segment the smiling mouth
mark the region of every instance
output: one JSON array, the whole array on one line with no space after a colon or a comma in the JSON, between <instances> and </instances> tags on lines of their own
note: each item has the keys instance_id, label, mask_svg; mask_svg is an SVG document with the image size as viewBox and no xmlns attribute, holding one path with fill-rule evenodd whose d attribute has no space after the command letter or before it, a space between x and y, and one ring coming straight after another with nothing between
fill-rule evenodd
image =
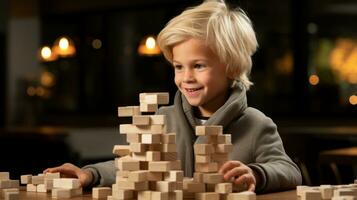
<instances>
[{"instance_id":1,"label":"smiling mouth","mask_svg":"<svg viewBox=\"0 0 357 200\"><path fill-rule=\"evenodd\" d=\"M202 89L202 87L198 88L186 88L185 90L188 92L194 92L198 90Z\"/></svg>"}]
</instances>

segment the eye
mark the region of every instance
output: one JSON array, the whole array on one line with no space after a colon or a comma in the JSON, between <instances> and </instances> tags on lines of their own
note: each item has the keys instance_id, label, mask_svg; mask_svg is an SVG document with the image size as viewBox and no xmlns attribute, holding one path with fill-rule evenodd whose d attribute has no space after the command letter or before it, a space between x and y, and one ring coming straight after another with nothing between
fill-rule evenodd
<instances>
[{"instance_id":1,"label":"eye","mask_svg":"<svg viewBox=\"0 0 357 200\"><path fill-rule=\"evenodd\" d=\"M181 66L183 65L175 64L173 66L175 70L175 71L179 71L182 70L183 67Z\"/></svg>"},{"instance_id":2,"label":"eye","mask_svg":"<svg viewBox=\"0 0 357 200\"><path fill-rule=\"evenodd\" d=\"M204 64L196 63L194 66L195 69L202 69L206 66Z\"/></svg>"}]
</instances>

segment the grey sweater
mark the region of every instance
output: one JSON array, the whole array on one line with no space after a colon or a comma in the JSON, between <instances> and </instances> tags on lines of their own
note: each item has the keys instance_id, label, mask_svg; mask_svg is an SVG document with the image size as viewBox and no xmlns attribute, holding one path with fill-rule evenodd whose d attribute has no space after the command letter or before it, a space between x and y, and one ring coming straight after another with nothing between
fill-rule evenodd
<instances>
[{"instance_id":1,"label":"grey sweater","mask_svg":"<svg viewBox=\"0 0 357 200\"><path fill-rule=\"evenodd\" d=\"M230 96L224 105L217 110L207 121L204 125L222 125L225 134L232 134L232 139L233 149L230 155L230 160L238 160L246 164L261 176L261 181L256 190L258 192L268 192L280 190L292 189L297 185L301 184L301 174L299 169L296 165L286 154L276 126L272 120L256 109L247 106L246 93L242 86L238 86L232 89ZM157 114L163 114L167 116L167 132L176 132L176 138L178 157L181 160L182 168L186 176L192 177L194 170L194 152L193 147L194 143L200 143L202 138L197 138L194 134L196 123L194 116L192 107L181 93L177 91L174 101L174 105L160 108ZM113 161L108 161L82 167L89 170L93 173L94 179L91 186L98 185L109 185L115 183L115 169Z\"/></svg>"}]
</instances>

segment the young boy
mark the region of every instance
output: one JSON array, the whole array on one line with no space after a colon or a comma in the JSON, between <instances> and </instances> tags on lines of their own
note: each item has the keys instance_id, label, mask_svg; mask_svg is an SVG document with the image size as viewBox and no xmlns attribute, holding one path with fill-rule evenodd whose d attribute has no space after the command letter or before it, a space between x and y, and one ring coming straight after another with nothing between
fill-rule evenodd
<instances>
[{"instance_id":1,"label":"young boy","mask_svg":"<svg viewBox=\"0 0 357 200\"><path fill-rule=\"evenodd\" d=\"M223 2L207 1L196 7L188 9L178 16L172 19L160 33L158 37L158 43L166 59L173 65L175 73L175 83L178 87L173 106L159 108L158 114L163 114L167 116L167 131L176 133L178 157L181 162L185 176L192 176L194 172L194 143L199 143L202 138L194 136L195 125L222 125L225 133L232 135L232 143L234 147L230 155L231 160L225 163L218 171L224 175L224 179L232 181L238 186L245 186L247 190L259 192L266 192L293 188L301 182L301 175L299 169L286 154L276 126L272 120L256 109L247 106L246 92L252 84L248 78L252 65L251 56L256 50L258 44L250 20L241 9L231 10ZM115 169L113 161L86 166L81 169L69 163L53 168L49 168L44 172L60 172L66 176L79 178L83 186L109 185L115 182Z\"/></svg>"}]
</instances>

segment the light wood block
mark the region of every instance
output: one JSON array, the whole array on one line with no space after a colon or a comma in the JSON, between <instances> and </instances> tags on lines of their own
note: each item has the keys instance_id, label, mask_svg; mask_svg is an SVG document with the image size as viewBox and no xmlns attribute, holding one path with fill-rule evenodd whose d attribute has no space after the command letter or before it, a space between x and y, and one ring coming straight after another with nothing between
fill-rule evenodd
<instances>
[{"instance_id":1,"label":"light wood block","mask_svg":"<svg viewBox=\"0 0 357 200\"><path fill-rule=\"evenodd\" d=\"M112 194L113 198L118 199L133 199L134 195L133 194L133 190L125 190L119 189L117 185L115 184L113 184L112 187Z\"/></svg>"},{"instance_id":2,"label":"light wood block","mask_svg":"<svg viewBox=\"0 0 357 200\"><path fill-rule=\"evenodd\" d=\"M162 144L161 148L161 152L177 152L176 144Z\"/></svg>"},{"instance_id":3,"label":"light wood block","mask_svg":"<svg viewBox=\"0 0 357 200\"><path fill-rule=\"evenodd\" d=\"M222 183L223 181L223 175L218 173L211 173L207 174L203 174L203 182L206 183L211 184L215 184Z\"/></svg>"},{"instance_id":4,"label":"light wood block","mask_svg":"<svg viewBox=\"0 0 357 200\"><path fill-rule=\"evenodd\" d=\"M199 154L195 155L195 162L198 163L207 163L211 162L211 156L209 155L197 155Z\"/></svg>"},{"instance_id":5,"label":"light wood block","mask_svg":"<svg viewBox=\"0 0 357 200\"><path fill-rule=\"evenodd\" d=\"M173 171L165 172L164 173L164 180L167 181L178 182L182 182L183 180L183 171L177 170L171 170Z\"/></svg>"},{"instance_id":6,"label":"light wood block","mask_svg":"<svg viewBox=\"0 0 357 200\"><path fill-rule=\"evenodd\" d=\"M81 187L81 185L79 179L73 178L61 178L57 179L58 178L54 179L53 180L53 187L55 188L72 189L76 189Z\"/></svg>"},{"instance_id":7,"label":"light wood block","mask_svg":"<svg viewBox=\"0 0 357 200\"><path fill-rule=\"evenodd\" d=\"M222 135L223 133L223 127L221 126L215 126L211 125L213 126L197 126L195 127L195 131L196 135Z\"/></svg>"},{"instance_id":8,"label":"light wood block","mask_svg":"<svg viewBox=\"0 0 357 200\"><path fill-rule=\"evenodd\" d=\"M156 112L158 109L158 104L154 104L140 103L140 111L143 112Z\"/></svg>"},{"instance_id":9,"label":"light wood block","mask_svg":"<svg viewBox=\"0 0 357 200\"><path fill-rule=\"evenodd\" d=\"M53 189L53 179L45 179L44 181L44 185L47 190L49 190Z\"/></svg>"},{"instance_id":10,"label":"light wood block","mask_svg":"<svg viewBox=\"0 0 357 200\"><path fill-rule=\"evenodd\" d=\"M140 191L147 190L148 188L148 183L147 181L141 182L122 181L118 181L116 182L118 189L127 190L131 190Z\"/></svg>"},{"instance_id":11,"label":"light wood block","mask_svg":"<svg viewBox=\"0 0 357 200\"><path fill-rule=\"evenodd\" d=\"M151 199L154 200L169 200L169 194L168 192L152 191L151 194Z\"/></svg>"},{"instance_id":12,"label":"light wood block","mask_svg":"<svg viewBox=\"0 0 357 200\"><path fill-rule=\"evenodd\" d=\"M32 176L32 184L36 185L41 184L45 183L44 182L44 176Z\"/></svg>"},{"instance_id":13,"label":"light wood block","mask_svg":"<svg viewBox=\"0 0 357 200\"><path fill-rule=\"evenodd\" d=\"M176 190L176 182L166 181L157 181L156 184L156 189L157 191L166 192L171 192L175 190Z\"/></svg>"},{"instance_id":14,"label":"light wood block","mask_svg":"<svg viewBox=\"0 0 357 200\"><path fill-rule=\"evenodd\" d=\"M217 172L218 170L218 163L213 162L211 163L195 163L195 166L196 172Z\"/></svg>"},{"instance_id":15,"label":"light wood block","mask_svg":"<svg viewBox=\"0 0 357 200\"><path fill-rule=\"evenodd\" d=\"M218 193L210 192L207 192L203 193L196 193L195 198L195 200L219 200L219 195Z\"/></svg>"},{"instance_id":16,"label":"light wood block","mask_svg":"<svg viewBox=\"0 0 357 200\"><path fill-rule=\"evenodd\" d=\"M116 166L119 170L126 171L135 171L140 170L140 162L137 160L129 160L115 159L115 162Z\"/></svg>"},{"instance_id":17,"label":"light wood block","mask_svg":"<svg viewBox=\"0 0 357 200\"><path fill-rule=\"evenodd\" d=\"M0 180L10 180L10 176L9 172L0 172Z\"/></svg>"},{"instance_id":18,"label":"light wood block","mask_svg":"<svg viewBox=\"0 0 357 200\"><path fill-rule=\"evenodd\" d=\"M7 193L19 193L19 188L8 188L6 189L0 189L0 199L5 199Z\"/></svg>"},{"instance_id":19,"label":"light wood block","mask_svg":"<svg viewBox=\"0 0 357 200\"><path fill-rule=\"evenodd\" d=\"M130 154L132 154L132 158L135 160L144 161L148 160L146 158L146 153L145 152L141 153L136 153L134 152Z\"/></svg>"},{"instance_id":20,"label":"light wood block","mask_svg":"<svg viewBox=\"0 0 357 200\"><path fill-rule=\"evenodd\" d=\"M26 191L29 192L36 192L37 190L37 186L33 184L27 184L26 187Z\"/></svg>"},{"instance_id":21,"label":"light wood block","mask_svg":"<svg viewBox=\"0 0 357 200\"><path fill-rule=\"evenodd\" d=\"M146 134L144 133L151 134L161 134L166 133L166 129L164 125L150 125L138 126L130 124L121 124L120 127L120 133L123 134Z\"/></svg>"},{"instance_id":22,"label":"light wood block","mask_svg":"<svg viewBox=\"0 0 357 200\"><path fill-rule=\"evenodd\" d=\"M194 144L194 151L195 155L207 155L211 154L215 152L215 149L213 145L209 144Z\"/></svg>"},{"instance_id":23,"label":"light wood block","mask_svg":"<svg viewBox=\"0 0 357 200\"><path fill-rule=\"evenodd\" d=\"M231 144L231 135L229 134L225 134L221 135L218 135L217 138L217 143L220 144Z\"/></svg>"},{"instance_id":24,"label":"light wood block","mask_svg":"<svg viewBox=\"0 0 357 200\"><path fill-rule=\"evenodd\" d=\"M333 196L349 196L347 195L353 196L357 196L357 191L349 188L350 189L340 188L342 189L337 189L333 191Z\"/></svg>"},{"instance_id":25,"label":"light wood block","mask_svg":"<svg viewBox=\"0 0 357 200\"><path fill-rule=\"evenodd\" d=\"M181 161L180 160L176 160L174 161L170 161L170 165L172 166L170 166L171 170L181 170Z\"/></svg>"},{"instance_id":26,"label":"light wood block","mask_svg":"<svg viewBox=\"0 0 357 200\"><path fill-rule=\"evenodd\" d=\"M137 115L141 115L139 106L126 106L124 107L118 107L118 116L121 117L129 117Z\"/></svg>"},{"instance_id":27,"label":"light wood block","mask_svg":"<svg viewBox=\"0 0 357 200\"><path fill-rule=\"evenodd\" d=\"M146 160L149 161L161 161L161 152L159 151L147 151L146 154Z\"/></svg>"},{"instance_id":28,"label":"light wood block","mask_svg":"<svg viewBox=\"0 0 357 200\"><path fill-rule=\"evenodd\" d=\"M228 158L228 153L213 153L215 154L211 154L211 160L214 162L224 162L228 161L229 157Z\"/></svg>"},{"instance_id":29,"label":"light wood block","mask_svg":"<svg viewBox=\"0 0 357 200\"><path fill-rule=\"evenodd\" d=\"M128 178L128 176L130 172L131 171L126 171L118 170L117 169L116 174L117 177Z\"/></svg>"},{"instance_id":30,"label":"light wood block","mask_svg":"<svg viewBox=\"0 0 357 200\"><path fill-rule=\"evenodd\" d=\"M169 103L169 95L168 93L164 93L160 92L161 93L140 93L139 95L140 103L157 104L161 105L165 105Z\"/></svg>"},{"instance_id":31,"label":"light wood block","mask_svg":"<svg viewBox=\"0 0 357 200\"><path fill-rule=\"evenodd\" d=\"M149 163L148 170L152 172L167 172L171 170L171 162L174 162L172 161L152 161L150 162Z\"/></svg>"},{"instance_id":32,"label":"light wood block","mask_svg":"<svg viewBox=\"0 0 357 200\"><path fill-rule=\"evenodd\" d=\"M321 194L321 198L324 199L330 199L332 198L334 189L333 188L331 185L320 185L320 189L319 187Z\"/></svg>"},{"instance_id":33,"label":"light wood block","mask_svg":"<svg viewBox=\"0 0 357 200\"><path fill-rule=\"evenodd\" d=\"M138 143L130 143L130 150L131 152L140 153L144 153L148 150L148 146L146 144Z\"/></svg>"},{"instance_id":34,"label":"light wood block","mask_svg":"<svg viewBox=\"0 0 357 200\"><path fill-rule=\"evenodd\" d=\"M132 120L132 124L135 125L150 125L150 117L147 115L135 115L137 116L133 116Z\"/></svg>"},{"instance_id":35,"label":"light wood block","mask_svg":"<svg viewBox=\"0 0 357 200\"><path fill-rule=\"evenodd\" d=\"M195 182L203 183L203 177L204 173L196 172L194 172L193 179Z\"/></svg>"},{"instance_id":36,"label":"light wood block","mask_svg":"<svg viewBox=\"0 0 357 200\"><path fill-rule=\"evenodd\" d=\"M52 195L51 193L52 198L60 199L63 198L69 198L81 195L82 193L82 188L69 189L67 188L55 188L53 189L52 190Z\"/></svg>"},{"instance_id":37,"label":"light wood block","mask_svg":"<svg viewBox=\"0 0 357 200\"><path fill-rule=\"evenodd\" d=\"M193 182L192 180L190 181L188 181L184 179L183 184L183 190L187 192L194 193L198 193L205 192L206 188L204 183Z\"/></svg>"},{"instance_id":38,"label":"light wood block","mask_svg":"<svg viewBox=\"0 0 357 200\"><path fill-rule=\"evenodd\" d=\"M165 125L166 123L166 116L164 115L150 115L150 124L155 125Z\"/></svg>"},{"instance_id":39,"label":"light wood block","mask_svg":"<svg viewBox=\"0 0 357 200\"><path fill-rule=\"evenodd\" d=\"M114 145L112 153L119 156L125 156L130 154L130 146L128 145Z\"/></svg>"},{"instance_id":40,"label":"light wood block","mask_svg":"<svg viewBox=\"0 0 357 200\"><path fill-rule=\"evenodd\" d=\"M126 135L126 139L128 143L141 143L141 135L139 134L135 134L131 133L133 134L128 134Z\"/></svg>"},{"instance_id":41,"label":"light wood block","mask_svg":"<svg viewBox=\"0 0 357 200\"><path fill-rule=\"evenodd\" d=\"M233 145L231 144L217 144L215 147L215 152L218 153L228 153L232 151L233 147Z\"/></svg>"},{"instance_id":42,"label":"light wood block","mask_svg":"<svg viewBox=\"0 0 357 200\"><path fill-rule=\"evenodd\" d=\"M109 187L93 187L92 190L92 198L97 199L104 199L111 195L112 193L112 189Z\"/></svg>"},{"instance_id":43,"label":"light wood block","mask_svg":"<svg viewBox=\"0 0 357 200\"><path fill-rule=\"evenodd\" d=\"M169 195L169 200L183 200L183 191L181 190L175 190L174 192L170 192Z\"/></svg>"},{"instance_id":44,"label":"light wood block","mask_svg":"<svg viewBox=\"0 0 357 200\"><path fill-rule=\"evenodd\" d=\"M10 192L6 192L4 195L4 200L16 200L20 199L19 196L19 191L16 192L14 191Z\"/></svg>"},{"instance_id":45,"label":"light wood block","mask_svg":"<svg viewBox=\"0 0 357 200\"><path fill-rule=\"evenodd\" d=\"M248 191L244 191L246 192L235 193L231 193L227 195L227 200L256 200L256 194L254 192Z\"/></svg>"},{"instance_id":46,"label":"light wood block","mask_svg":"<svg viewBox=\"0 0 357 200\"><path fill-rule=\"evenodd\" d=\"M139 191L137 196L137 200L152 200L150 199L155 200L151 198L151 195L152 191Z\"/></svg>"},{"instance_id":47,"label":"light wood block","mask_svg":"<svg viewBox=\"0 0 357 200\"><path fill-rule=\"evenodd\" d=\"M219 183L215 185L215 192L221 194L225 194L232 193L232 183Z\"/></svg>"},{"instance_id":48,"label":"light wood block","mask_svg":"<svg viewBox=\"0 0 357 200\"><path fill-rule=\"evenodd\" d=\"M309 186L303 185L298 185L296 188L296 190L297 196L301 197L304 190L310 189L309 188Z\"/></svg>"},{"instance_id":49,"label":"light wood block","mask_svg":"<svg viewBox=\"0 0 357 200\"><path fill-rule=\"evenodd\" d=\"M45 179L51 179L51 180L56 178L60 178L60 173L58 172L54 173L45 173L44 176Z\"/></svg>"},{"instance_id":50,"label":"light wood block","mask_svg":"<svg viewBox=\"0 0 357 200\"><path fill-rule=\"evenodd\" d=\"M174 161L178 159L177 152L161 152L161 160L166 161Z\"/></svg>"},{"instance_id":51,"label":"light wood block","mask_svg":"<svg viewBox=\"0 0 357 200\"><path fill-rule=\"evenodd\" d=\"M163 134L161 135L162 139L161 139L163 144L175 144L176 142L176 134L174 133L166 133L168 134Z\"/></svg>"},{"instance_id":52,"label":"light wood block","mask_svg":"<svg viewBox=\"0 0 357 200\"><path fill-rule=\"evenodd\" d=\"M19 186L19 180L0 180L0 189L14 188L18 188Z\"/></svg>"},{"instance_id":53,"label":"light wood block","mask_svg":"<svg viewBox=\"0 0 357 200\"><path fill-rule=\"evenodd\" d=\"M332 200L356 200L357 198L354 196L347 195L345 196L335 196L330 199Z\"/></svg>"},{"instance_id":54,"label":"light wood block","mask_svg":"<svg viewBox=\"0 0 357 200\"><path fill-rule=\"evenodd\" d=\"M302 193L301 200L321 200L321 192L318 190L313 190L309 189L307 190L303 190Z\"/></svg>"},{"instance_id":55,"label":"light wood block","mask_svg":"<svg viewBox=\"0 0 357 200\"><path fill-rule=\"evenodd\" d=\"M161 143L161 135L157 134L142 134L141 136L141 140L143 144L157 144Z\"/></svg>"},{"instance_id":56,"label":"light wood block","mask_svg":"<svg viewBox=\"0 0 357 200\"><path fill-rule=\"evenodd\" d=\"M134 171L130 172L128 177L128 181L137 182L147 181L147 171L143 170L139 170L141 171Z\"/></svg>"},{"instance_id":57,"label":"light wood block","mask_svg":"<svg viewBox=\"0 0 357 200\"><path fill-rule=\"evenodd\" d=\"M45 185L46 184L38 184L36 187L36 192L42 193L46 193L50 191L50 189L47 189Z\"/></svg>"},{"instance_id":58,"label":"light wood block","mask_svg":"<svg viewBox=\"0 0 357 200\"><path fill-rule=\"evenodd\" d=\"M148 171L147 174L147 180L150 181L162 181L163 179L163 172L156 172Z\"/></svg>"}]
</instances>

